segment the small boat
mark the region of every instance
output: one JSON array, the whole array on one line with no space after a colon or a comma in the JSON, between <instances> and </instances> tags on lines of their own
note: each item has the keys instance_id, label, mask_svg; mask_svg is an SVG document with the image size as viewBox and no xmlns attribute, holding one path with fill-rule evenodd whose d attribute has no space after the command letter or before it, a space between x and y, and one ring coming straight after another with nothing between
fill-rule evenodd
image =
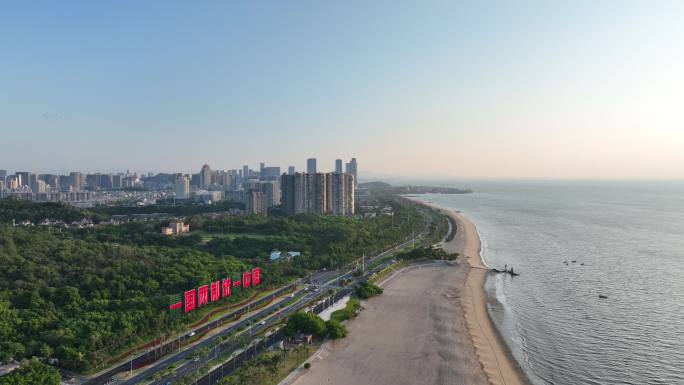
<instances>
[{"instance_id":1,"label":"small boat","mask_svg":"<svg viewBox=\"0 0 684 385\"><path fill-rule=\"evenodd\" d=\"M609 296L599 294L598 297L602 299L607 299L608 297Z\"/></svg>"},{"instance_id":2,"label":"small boat","mask_svg":"<svg viewBox=\"0 0 684 385\"><path fill-rule=\"evenodd\" d=\"M571 261L571 263L576 263L576 260L572 260L574 261Z\"/></svg>"},{"instance_id":3,"label":"small boat","mask_svg":"<svg viewBox=\"0 0 684 385\"><path fill-rule=\"evenodd\" d=\"M586 263L581 263L581 266L584 266L585 264Z\"/></svg>"}]
</instances>

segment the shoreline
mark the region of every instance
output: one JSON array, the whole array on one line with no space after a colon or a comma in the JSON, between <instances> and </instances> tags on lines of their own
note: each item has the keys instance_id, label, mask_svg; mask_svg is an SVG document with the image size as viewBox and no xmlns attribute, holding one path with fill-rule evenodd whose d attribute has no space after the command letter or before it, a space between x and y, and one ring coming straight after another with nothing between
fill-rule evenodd
<instances>
[{"instance_id":1,"label":"shoreline","mask_svg":"<svg viewBox=\"0 0 684 385\"><path fill-rule=\"evenodd\" d=\"M355 384L361 385L388 384L405 385L424 384L447 385L491 385L476 353L460 303L460 297L465 296L464 285L469 268L465 265L434 261L401 267L378 283L384 290L383 294L363 301L363 310L358 317L347 322L348 334L346 338L326 341L321 350L310 358L311 367L294 375L279 385Z\"/></svg>"},{"instance_id":2,"label":"shoreline","mask_svg":"<svg viewBox=\"0 0 684 385\"><path fill-rule=\"evenodd\" d=\"M421 201L407 197L413 201L436 209L452 218L457 225L456 234L451 241L436 244L451 253L457 252L467 262L468 270L464 284L464 294L460 302L476 354L490 383L494 385L520 385L530 383L512 354L508 345L501 336L499 331L493 323L487 310L487 295L484 288L489 269L481 258L481 241L476 225L461 213L442 208L435 204Z\"/></svg>"}]
</instances>

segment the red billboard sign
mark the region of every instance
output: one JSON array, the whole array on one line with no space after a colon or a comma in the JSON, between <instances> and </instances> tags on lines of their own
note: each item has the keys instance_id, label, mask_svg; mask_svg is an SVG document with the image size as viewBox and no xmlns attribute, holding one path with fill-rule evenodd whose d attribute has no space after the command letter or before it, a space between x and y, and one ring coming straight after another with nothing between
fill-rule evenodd
<instances>
[{"instance_id":1,"label":"red billboard sign","mask_svg":"<svg viewBox=\"0 0 684 385\"><path fill-rule=\"evenodd\" d=\"M209 293L209 289L208 285L205 285L198 288L198 306L202 306L208 304Z\"/></svg>"},{"instance_id":2,"label":"red billboard sign","mask_svg":"<svg viewBox=\"0 0 684 385\"><path fill-rule=\"evenodd\" d=\"M245 288L245 289L250 287L251 285L251 273L249 272L245 272L242 276L242 287Z\"/></svg>"},{"instance_id":3,"label":"red billboard sign","mask_svg":"<svg viewBox=\"0 0 684 385\"><path fill-rule=\"evenodd\" d=\"M184 312L188 313L196 308L196 302L195 289L192 289L185 292L184 297L185 301L183 302L185 303Z\"/></svg>"},{"instance_id":4,"label":"red billboard sign","mask_svg":"<svg viewBox=\"0 0 684 385\"><path fill-rule=\"evenodd\" d=\"M210 298L211 302L214 302L219 300L221 295L221 292L220 281L216 281L211 283L210 290Z\"/></svg>"},{"instance_id":5,"label":"red billboard sign","mask_svg":"<svg viewBox=\"0 0 684 385\"><path fill-rule=\"evenodd\" d=\"M230 278L214 281L209 285L203 285L196 289L192 289L184 292L183 311L187 313L197 308L219 300L223 298L231 296L233 288L237 288L241 287L244 289L261 285L261 268L254 268L242 274L241 279L233 280ZM182 302L174 303L169 306L171 310L179 309Z\"/></svg>"}]
</instances>

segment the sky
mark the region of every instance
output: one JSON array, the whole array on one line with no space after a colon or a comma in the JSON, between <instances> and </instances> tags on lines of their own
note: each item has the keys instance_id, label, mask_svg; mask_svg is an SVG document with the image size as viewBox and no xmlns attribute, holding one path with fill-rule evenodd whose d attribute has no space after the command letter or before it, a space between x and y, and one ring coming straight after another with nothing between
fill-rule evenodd
<instances>
[{"instance_id":1,"label":"sky","mask_svg":"<svg viewBox=\"0 0 684 385\"><path fill-rule=\"evenodd\" d=\"M684 1L346 1L166 1L51 1L3 2L0 6L0 169L46 172L91 171L197 172L205 162L215 169L240 168L243 164L305 167L306 158L318 157L319 169L333 169L335 159L358 158L360 177L389 176L464 178L684 179Z\"/></svg>"}]
</instances>

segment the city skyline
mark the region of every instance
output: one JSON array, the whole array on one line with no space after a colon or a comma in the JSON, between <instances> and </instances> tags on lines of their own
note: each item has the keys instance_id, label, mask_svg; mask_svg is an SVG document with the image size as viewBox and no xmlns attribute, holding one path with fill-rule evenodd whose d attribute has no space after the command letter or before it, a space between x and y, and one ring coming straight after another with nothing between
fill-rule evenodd
<instances>
[{"instance_id":1,"label":"city skyline","mask_svg":"<svg viewBox=\"0 0 684 385\"><path fill-rule=\"evenodd\" d=\"M67 4L7 4L0 19L0 34L19 37L3 45L0 67L0 125L3 135L0 168L42 170L47 172L136 170L162 172L193 170L198 161L222 167L244 162L255 165L262 160L285 167L292 153L318 157L320 164L332 165L336 154L363 158L366 175L464 178L546 178L651 179L684 177L684 118L679 111L684 89L684 49L684 3L678 1L601 3L582 1L565 4L530 1L523 4L446 2L316 3L297 8L275 2L255 4L213 3L192 7L183 2L98 4L78 1Z\"/></svg>"}]
</instances>

